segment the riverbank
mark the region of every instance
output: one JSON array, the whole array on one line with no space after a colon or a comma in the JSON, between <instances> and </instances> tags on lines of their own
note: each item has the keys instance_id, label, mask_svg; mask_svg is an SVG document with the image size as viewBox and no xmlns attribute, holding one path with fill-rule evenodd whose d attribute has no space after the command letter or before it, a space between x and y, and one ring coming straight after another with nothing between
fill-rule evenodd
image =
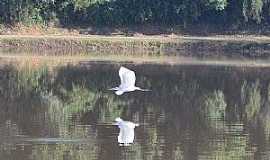
<instances>
[{"instance_id":1,"label":"riverbank","mask_svg":"<svg viewBox=\"0 0 270 160\"><path fill-rule=\"evenodd\" d=\"M270 37L266 36L246 35L245 36L239 35L221 35L205 37L193 36L168 35L150 36L135 36L131 37L121 36L110 36L88 35L75 35L71 36L59 35L38 35L34 36L30 35L0 35L0 53L33 53L41 56L43 55L58 56L87 55L95 54L104 55L134 55L138 56L143 55L152 55L161 56L159 55L204 58L235 58L260 59L264 59L270 57Z\"/></svg>"},{"instance_id":2,"label":"riverbank","mask_svg":"<svg viewBox=\"0 0 270 160\"><path fill-rule=\"evenodd\" d=\"M16 55L12 55L0 54L0 61L2 65L7 64L16 64L16 66L27 65L31 66L31 68L39 67L44 65L52 67L56 67L64 65L76 65L87 66L94 63L103 64L117 64L121 65L132 64L138 65L142 64L146 64L176 66L180 65L183 66L216 66L230 67L261 68L270 68L270 60L250 60L246 59L242 60L222 59L202 59L192 58L173 56L142 56L144 57L136 56L129 56L115 55L103 56L99 55L85 56L40 56L25 54Z\"/></svg>"}]
</instances>

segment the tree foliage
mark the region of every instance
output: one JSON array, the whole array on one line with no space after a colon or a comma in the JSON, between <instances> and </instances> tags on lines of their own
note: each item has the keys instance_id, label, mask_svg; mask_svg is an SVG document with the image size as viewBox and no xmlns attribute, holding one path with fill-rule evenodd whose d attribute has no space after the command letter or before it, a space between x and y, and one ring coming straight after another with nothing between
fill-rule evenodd
<instances>
[{"instance_id":1,"label":"tree foliage","mask_svg":"<svg viewBox=\"0 0 270 160\"><path fill-rule=\"evenodd\" d=\"M269 0L0 0L0 23L11 24L20 22L28 24L37 23L41 23L46 24L51 21L58 20L63 25L84 25L88 26L95 25L122 25L145 24L158 24L165 25L203 23L217 23L231 24L240 22L243 23L255 23L259 24L263 22L265 23L269 22Z\"/></svg>"}]
</instances>

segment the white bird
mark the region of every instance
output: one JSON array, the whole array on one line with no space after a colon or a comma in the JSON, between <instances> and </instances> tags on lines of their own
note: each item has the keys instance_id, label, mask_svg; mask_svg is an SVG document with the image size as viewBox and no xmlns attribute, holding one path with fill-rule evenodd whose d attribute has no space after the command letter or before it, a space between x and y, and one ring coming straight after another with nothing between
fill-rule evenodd
<instances>
[{"instance_id":1,"label":"white bird","mask_svg":"<svg viewBox=\"0 0 270 160\"><path fill-rule=\"evenodd\" d=\"M122 145L127 146L133 143L134 139L134 130L136 126L138 126L140 125L132 122L126 121L125 121L118 117L118 118L115 119L116 123L116 126L117 124L119 129L120 127L120 131L118 137L118 141L119 145Z\"/></svg>"},{"instance_id":2,"label":"white bird","mask_svg":"<svg viewBox=\"0 0 270 160\"><path fill-rule=\"evenodd\" d=\"M122 66L121 66L119 70L119 75L121 83L119 86L120 87L115 87L108 90L114 90L116 95L121 95L125 92L129 92L137 90L144 91L151 91L147 89L142 89L138 87L135 86L136 77L134 71L128 69Z\"/></svg>"}]
</instances>

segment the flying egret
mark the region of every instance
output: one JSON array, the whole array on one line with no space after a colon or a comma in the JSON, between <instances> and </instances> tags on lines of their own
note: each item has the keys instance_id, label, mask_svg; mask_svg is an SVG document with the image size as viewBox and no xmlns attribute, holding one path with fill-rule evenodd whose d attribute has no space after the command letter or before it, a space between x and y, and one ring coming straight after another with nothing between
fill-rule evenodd
<instances>
[{"instance_id":1,"label":"flying egret","mask_svg":"<svg viewBox=\"0 0 270 160\"><path fill-rule=\"evenodd\" d=\"M134 139L134 130L136 126L138 126L140 125L132 122L126 121L125 121L118 117L118 118L115 119L116 123L116 126L117 124L119 129L120 127L120 131L118 137L118 141L119 145L122 145L127 146L133 143Z\"/></svg>"},{"instance_id":2,"label":"flying egret","mask_svg":"<svg viewBox=\"0 0 270 160\"><path fill-rule=\"evenodd\" d=\"M116 95L121 95L125 92L129 92L137 90L144 91L151 91L147 89L142 89L138 87L135 86L136 76L135 77L135 72L126 68L122 66L121 66L119 70L119 75L121 83L119 86L120 87L115 87L108 90L114 90Z\"/></svg>"}]
</instances>

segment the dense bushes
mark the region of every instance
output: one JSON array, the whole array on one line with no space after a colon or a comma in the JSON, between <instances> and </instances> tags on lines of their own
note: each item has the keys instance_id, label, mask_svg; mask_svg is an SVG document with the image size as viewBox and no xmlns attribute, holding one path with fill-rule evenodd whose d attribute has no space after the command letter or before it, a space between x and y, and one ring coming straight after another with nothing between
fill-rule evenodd
<instances>
[{"instance_id":1,"label":"dense bushes","mask_svg":"<svg viewBox=\"0 0 270 160\"><path fill-rule=\"evenodd\" d=\"M122 25L145 24L172 25L177 24L185 25L195 23L218 24L241 24L245 23L266 24L270 22L269 16L270 12L269 5L270 1L266 0L0 0L0 23L13 24L19 22L27 24L37 23L46 25L50 22L58 22L62 25L78 25L82 26L97 25Z\"/></svg>"}]
</instances>

